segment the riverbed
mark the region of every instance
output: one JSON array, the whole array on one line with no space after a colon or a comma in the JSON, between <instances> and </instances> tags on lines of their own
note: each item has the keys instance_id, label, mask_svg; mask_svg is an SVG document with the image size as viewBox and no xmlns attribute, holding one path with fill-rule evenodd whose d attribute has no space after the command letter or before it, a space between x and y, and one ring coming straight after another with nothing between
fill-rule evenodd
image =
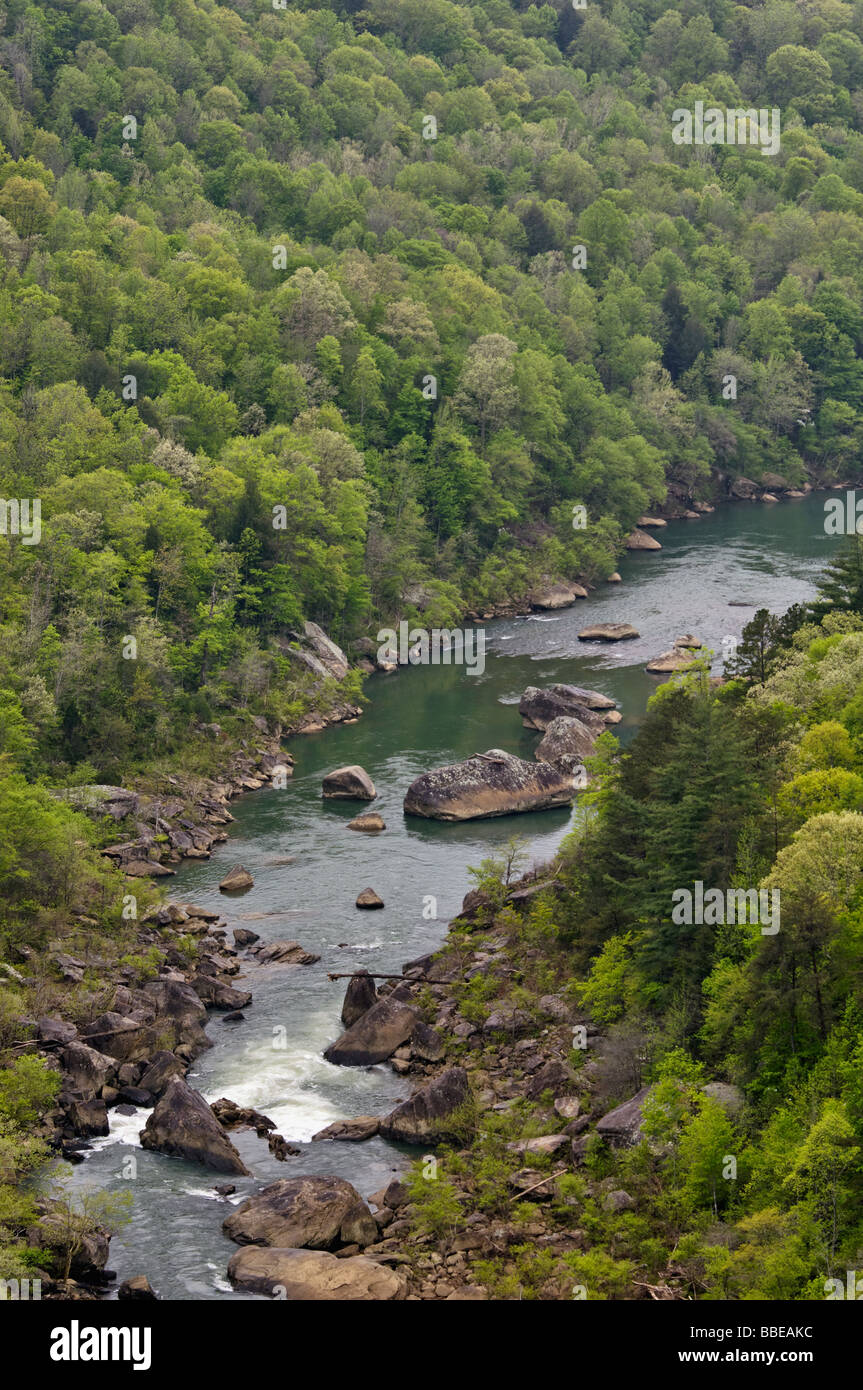
<instances>
[{"instance_id":1,"label":"riverbed","mask_svg":"<svg viewBox=\"0 0 863 1390\"><path fill-rule=\"evenodd\" d=\"M579 813L578 808L451 825L403 817L401 800L410 781L428 769L497 747L531 758L540 735L523 730L516 705L525 686L564 682L595 688L618 700L624 719L615 731L623 741L631 738L661 677L647 675L644 664L687 631L720 655L760 606L778 613L813 596L819 574L839 543L824 533L824 494L772 504L732 503L697 521L676 521L656 532L662 551L626 553L620 561L621 584L605 584L568 610L488 623L485 672L450 666L413 667L369 678L367 710L359 721L293 740L295 774L284 790L264 789L233 802L229 840L206 861L185 862L170 883L170 896L221 911L230 928L248 926L264 939L293 938L322 959L307 967L245 967L237 983L255 996L243 1022L229 1023L215 1013L207 1029L215 1045L195 1061L188 1078L211 1102L222 1095L265 1112L301 1154L278 1163L254 1132L231 1134L253 1176L236 1180L236 1202L276 1178L308 1173L341 1175L368 1196L404 1166L408 1153L378 1138L362 1144L311 1142L313 1134L336 1119L386 1112L409 1092L407 1083L386 1067L340 1069L323 1061L322 1051L337 1034L345 982L328 982L328 971L399 971L404 962L439 945L472 882L468 869L500 851L516 833L525 843L528 865L549 859ZM120 1279L144 1272L162 1299L236 1298L224 1274L235 1247L220 1231L229 1207L213 1190L220 1178L199 1166L142 1150L137 1139L148 1112L125 1117L111 1110L111 1131L73 1171L72 1186L130 1186L134 1199L132 1219L112 1241L110 1265ZM370 807L321 801L321 779L328 770L350 763L362 764L376 784L377 798ZM639 630L640 638L612 645L579 642L577 630L593 622L628 622ZM241 897L220 895L217 884L235 862L250 870L256 884ZM362 808L381 812L388 829L376 837L348 831L347 822ZM360 911L353 903L364 887L371 887L384 899L384 910ZM135 1176L123 1177L131 1156Z\"/></svg>"}]
</instances>

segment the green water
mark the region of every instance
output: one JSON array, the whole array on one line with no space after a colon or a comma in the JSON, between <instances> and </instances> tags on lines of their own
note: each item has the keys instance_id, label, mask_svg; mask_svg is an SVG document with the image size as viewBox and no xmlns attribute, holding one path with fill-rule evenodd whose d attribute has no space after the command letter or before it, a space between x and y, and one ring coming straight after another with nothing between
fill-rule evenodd
<instances>
[{"instance_id":1,"label":"green water","mask_svg":"<svg viewBox=\"0 0 863 1390\"><path fill-rule=\"evenodd\" d=\"M819 572L838 544L823 533L824 496L775 504L733 504L696 522L677 522L658 533L663 551L628 554L620 561L621 585L603 585L587 599L560 613L488 623L486 667L481 676L448 666L406 668L368 681L368 709L357 723L292 741L296 774L286 790L261 790L234 803L230 839L206 862L189 862L171 883L172 894L223 911L230 928L246 924L266 939L293 938L322 957L314 967L248 968L239 983L254 992L244 1023L230 1024L215 1014L208 1030L216 1045L195 1062L189 1080L211 1100L223 1095L265 1111L302 1153L279 1164L253 1133L233 1136L253 1177L237 1180L238 1200L278 1177L308 1173L341 1174L368 1196L404 1164L405 1154L378 1138L363 1144L309 1143L312 1134L335 1119L389 1110L409 1089L389 1068L343 1069L325 1063L321 1051L338 1033L344 982L328 983L327 972L360 968L397 972L405 961L439 944L470 883L468 868L496 851L515 831L529 842L530 860L541 863L553 853L577 812L562 810L450 826L403 817L401 806L406 786L421 772L496 746L530 758L539 736L522 729L516 705L525 686L563 681L597 688L618 700L624 717L617 733L630 738L658 681L643 666L684 631L694 633L718 653L761 605L778 612L813 595ZM194 1165L140 1150L137 1137L147 1112L112 1117L112 1132L74 1172L74 1184L122 1185L123 1160L135 1156L134 1219L112 1243L111 1265L121 1278L144 1272L163 1298L231 1297L224 1270L235 1248L219 1229L229 1207L211 1190L218 1177ZM358 835L345 827L358 808L321 802L320 779L329 769L359 762L374 779L387 831L379 836ZM578 629L596 621L633 623L641 638L612 646L579 643ZM216 888L226 869L239 861L252 872L256 886L240 898L225 899ZM369 885L385 900L384 911L362 912L353 906L358 892Z\"/></svg>"}]
</instances>

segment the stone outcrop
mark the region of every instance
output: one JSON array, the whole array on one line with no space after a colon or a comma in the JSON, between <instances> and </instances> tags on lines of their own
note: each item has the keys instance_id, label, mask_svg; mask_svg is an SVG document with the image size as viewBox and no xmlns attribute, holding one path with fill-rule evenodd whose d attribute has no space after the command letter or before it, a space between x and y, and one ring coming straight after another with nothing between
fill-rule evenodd
<instances>
[{"instance_id":1,"label":"stone outcrop","mask_svg":"<svg viewBox=\"0 0 863 1390\"><path fill-rule=\"evenodd\" d=\"M411 784L404 798L404 810L406 814L447 821L459 821L555 808L571 804L575 795L572 778L550 764L530 762L493 748L485 754L477 754L463 762L443 767L422 775Z\"/></svg>"},{"instance_id":2,"label":"stone outcrop","mask_svg":"<svg viewBox=\"0 0 863 1390\"><path fill-rule=\"evenodd\" d=\"M524 726L544 732L554 719L564 717L574 718L600 732L608 720L608 715L615 713L615 702L597 692L565 684L555 684L545 688L527 687L521 696L519 710Z\"/></svg>"},{"instance_id":3,"label":"stone outcrop","mask_svg":"<svg viewBox=\"0 0 863 1390\"><path fill-rule=\"evenodd\" d=\"M143 1148L185 1158L216 1171L248 1175L248 1170L202 1095L188 1086L184 1079L175 1076L167 1085L140 1136Z\"/></svg>"},{"instance_id":4,"label":"stone outcrop","mask_svg":"<svg viewBox=\"0 0 863 1390\"><path fill-rule=\"evenodd\" d=\"M644 1087L628 1101L616 1107L601 1118L596 1125L596 1132L613 1145L619 1147L636 1145L641 1138L641 1127L643 1120L643 1103L649 1094L650 1088Z\"/></svg>"},{"instance_id":5,"label":"stone outcrop","mask_svg":"<svg viewBox=\"0 0 863 1390\"><path fill-rule=\"evenodd\" d=\"M377 1002L378 994L374 981L365 970L358 972L349 980L341 1012L341 1021L348 1030Z\"/></svg>"},{"instance_id":6,"label":"stone outcrop","mask_svg":"<svg viewBox=\"0 0 863 1390\"><path fill-rule=\"evenodd\" d=\"M383 1137L398 1142L421 1145L432 1144L459 1137L453 1118L470 1100L470 1091L467 1074L462 1067L451 1067L397 1107L380 1122L380 1132Z\"/></svg>"},{"instance_id":7,"label":"stone outcrop","mask_svg":"<svg viewBox=\"0 0 863 1390\"><path fill-rule=\"evenodd\" d=\"M626 549L632 551L659 550L662 548L660 543L653 537L649 535L646 531L636 528L627 538L625 545Z\"/></svg>"}]
</instances>

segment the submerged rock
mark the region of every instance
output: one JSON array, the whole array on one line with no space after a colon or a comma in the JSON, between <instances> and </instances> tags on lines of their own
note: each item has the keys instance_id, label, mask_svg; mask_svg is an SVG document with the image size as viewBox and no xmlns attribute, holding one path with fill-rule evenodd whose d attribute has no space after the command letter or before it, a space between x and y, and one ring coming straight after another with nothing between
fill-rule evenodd
<instances>
[{"instance_id":1,"label":"submerged rock","mask_svg":"<svg viewBox=\"0 0 863 1390\"><path fill-rule=\"evenodd\" d=\"M387 827L382 817L377 813L364 813L348 822L347 828L358 832L373 833L384 831Z\"/></svg>"},{"instance_id":2,"label":"submerged rock","mask_svg":"<svg viewBox=\"0 0 863 1390\"><path fill-rule=\"evenodd\" d=\"M404 798L404 810L406 814L447 821L459 821L554 808L572 804L575 793L572 777L550 764L526 761L498 749L493 749L484 754L478 754L460 763L443 767L422 775L411 784Z\"/></svg>"}]
</instances>

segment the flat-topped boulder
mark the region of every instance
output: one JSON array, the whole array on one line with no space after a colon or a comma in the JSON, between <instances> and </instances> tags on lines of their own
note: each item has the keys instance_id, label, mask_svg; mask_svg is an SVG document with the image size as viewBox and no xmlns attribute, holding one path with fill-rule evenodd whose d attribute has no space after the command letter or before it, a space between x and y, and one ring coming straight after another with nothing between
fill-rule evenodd
<instances>
[{"instance_id":1,"label":"flat-topped boulder","mask_svg":"<svg viewBox=\"0 0 863 1390\"><path fill-rule=\"evenodd\" d=\"M417 1011L396 990L379 999L360 1015L352 1025L332 1044L324 1052L325 1059L333 1064L345 1066L365 1066L374 1065L387 1059L411 1037L418 1018Z\"/></svg>"},{"instance_id":2,"label":"flat-topped boulder","mask_svg":"<svg viewBox=\"0 0 863 1390\"><path fill-rule=\"evenodd\" d=\"M572 778L551 764L527 761L498 749L493 749L484 754L478 754L460 763L443 767L422 775L410 785L404 799L405 814L446 821L460 821L555 808L572 804L574 793Z\"/></svg>"},{"instance_id":3,"label":"flat-topped boulder","mask_svg":"<svg viewBox=\"0 0 863 1390\"><path fill-rule=\"evenodd\" d=\"M359 1116L354 1118L334 1122L312 1136L312 1142L325 1141L362 1142L378 1135L380 1121L378 1116Z\"/></svg>"},{"instance_id":4,"label":"flat-topped boulder","mask_svg":"<svg viewBox=\"0 0 863 1390\"><path fill-rule=\"evenodd\" d=\"M662 546L653 536L649 535L646 531L636 528L627 538L625 544L626 549L632 551L661 550Z\"/></svg>"},{"instance_id":5,"label":"flat-topped boulder","mask_svg":"<svg viewBox=\"0 0 863 1390\"><path fill-rule=\"evenodd\" d=\"M320 956L305 950L296 940L278 940L270 942L260 942L250 947L248 954L254 957L257 963L266 965L273 964L306 965L313 964L320 960Z\"/></svg>"},{"instance_id":6,"label":"flat-topped boulder","mask_svg":"<svg viewBox=\"0 0 863 1390\"><path fill-rule=\"evenodd\" d=\"M360 815L348 822L348 829L363 833L378 833L387 829L386 824L382 817L376 812L368 812Z\"/></svg>"},{"instance_id":7,"label":"flat-topped boulder","mask_svg":"<svg viewBox=\"0 0 863 1390\"><path fill-rule=\"evenodd\" d=\"M173 1077L168 1083L140 1135L142 1147L196 1162L215 1171L248 1175L248 1169L202 1095L180 1077Z\"/></svg>"},{"instance_id":8,"label":"flat-topped boulder","mask_svg":"<svg viewBox=\"0 0 863 1390\"><path fill-rule=\"evenodd\" d=\"M406 1281L403 1275L366 1256L358 1255L345 1260L324 1251L249 1246L236 1252L229 1262L227 1272L232 1286L248 1292L280 1297L292 1301L394 1301L405 1299Z\"/></svg>"},{"instance_id":9,"label":"flat-topped boulder","mask_svg":"<svg viewBox=\"0 0 863 1390\"><path fill-rule=\"evenodd\" d=\"M640 634L634 626L624 623L597 623L582 629L578 634L579 641L592 641L614 642L638 638Z\"/></svg>"},{"instance_id":10,"label":"flat-topped boulder","mask_svg":"<svg viewBox=\"0 0 863 1390\"><path fill-rule=\"evenodd\" d=\"M277 1180L246 1200L223 1221L222 1229L230 1239L241 1245L259 1245L286 1248L332 1249L339 1245L342 1225L358 1206L365 1207L362 1197L349 1182L338 1176L305 1176Z\"/></svg>"},{"instance_id":11,"label":"flat-topped boulder","mask_svg":"<svg viewBox=\"0 0 863 1390\"><path fill-rule=\"evenodd\" d=\"M638 518L637 525L640 528L646 528L650 529L663 528L667 526L667 521L662 518L647 515L643 515Z\"/></svg>"},{"instance_id":12,"label":"flat-topped boulder","mask_svg":"<svg viewBox=\"0 0 863 1390\"><path fill-rule=\"evenodd\" d=\"M376 798L376 790L374 784L366 771L360 765L349 765L337 769L327 774L322 781L322 795L324 799L343 800L364 800L369 801Z\"/></svg>"},{"instance_id":13,"label":"flat-topped boulder","mask_svg":"<svg viewBox=\"0 0 863 1390\"><path fill-rule=\"evenodd\" d=\"M594 751L595 732L577 718L561 717L551 721L533 755L537 760L550 763L570 772Z\"/></svg>"},{"instance_id":14,"label":"flat-topped boulder","mask_svg":"<svg viewBox=\"0 0 863 1390\"><path fill-rule=\"evenodd\" d=\"M520 698L519 711L525 728L545 731L553 720L562 717L572 717L580 720L583 724L601 729L609 713L614 711L616 702L598 692L571 685L557 683L545 688L527 687Z\"/></svg>"},{"instance_id":15,"label":"flat-topped boulder","mask_svg":"<svg viewBox=\"0 0 863 1390\"><path fill-rule=\"evenodd\" d=\"M533 609L539 611L552 611L570 606L578 599L587 598L588 592L583 586L569 581L561 580L540 587L530 595L530 604Z\"/></svg>"},{"instance_id":16,"label":"flat-topped boulder","mask_svg":"<svg viewBox=\"0 0 863 1390\"><path fill-rule=\"evenodd\" d=\"M663 653L649 662L646 667L648 672L657 673L671 673L687 669L694 665L699 658L693 654L703 648L701 641L690 634L685 634L675 639L671 649Z\"/></svg>"}]
</instances>

